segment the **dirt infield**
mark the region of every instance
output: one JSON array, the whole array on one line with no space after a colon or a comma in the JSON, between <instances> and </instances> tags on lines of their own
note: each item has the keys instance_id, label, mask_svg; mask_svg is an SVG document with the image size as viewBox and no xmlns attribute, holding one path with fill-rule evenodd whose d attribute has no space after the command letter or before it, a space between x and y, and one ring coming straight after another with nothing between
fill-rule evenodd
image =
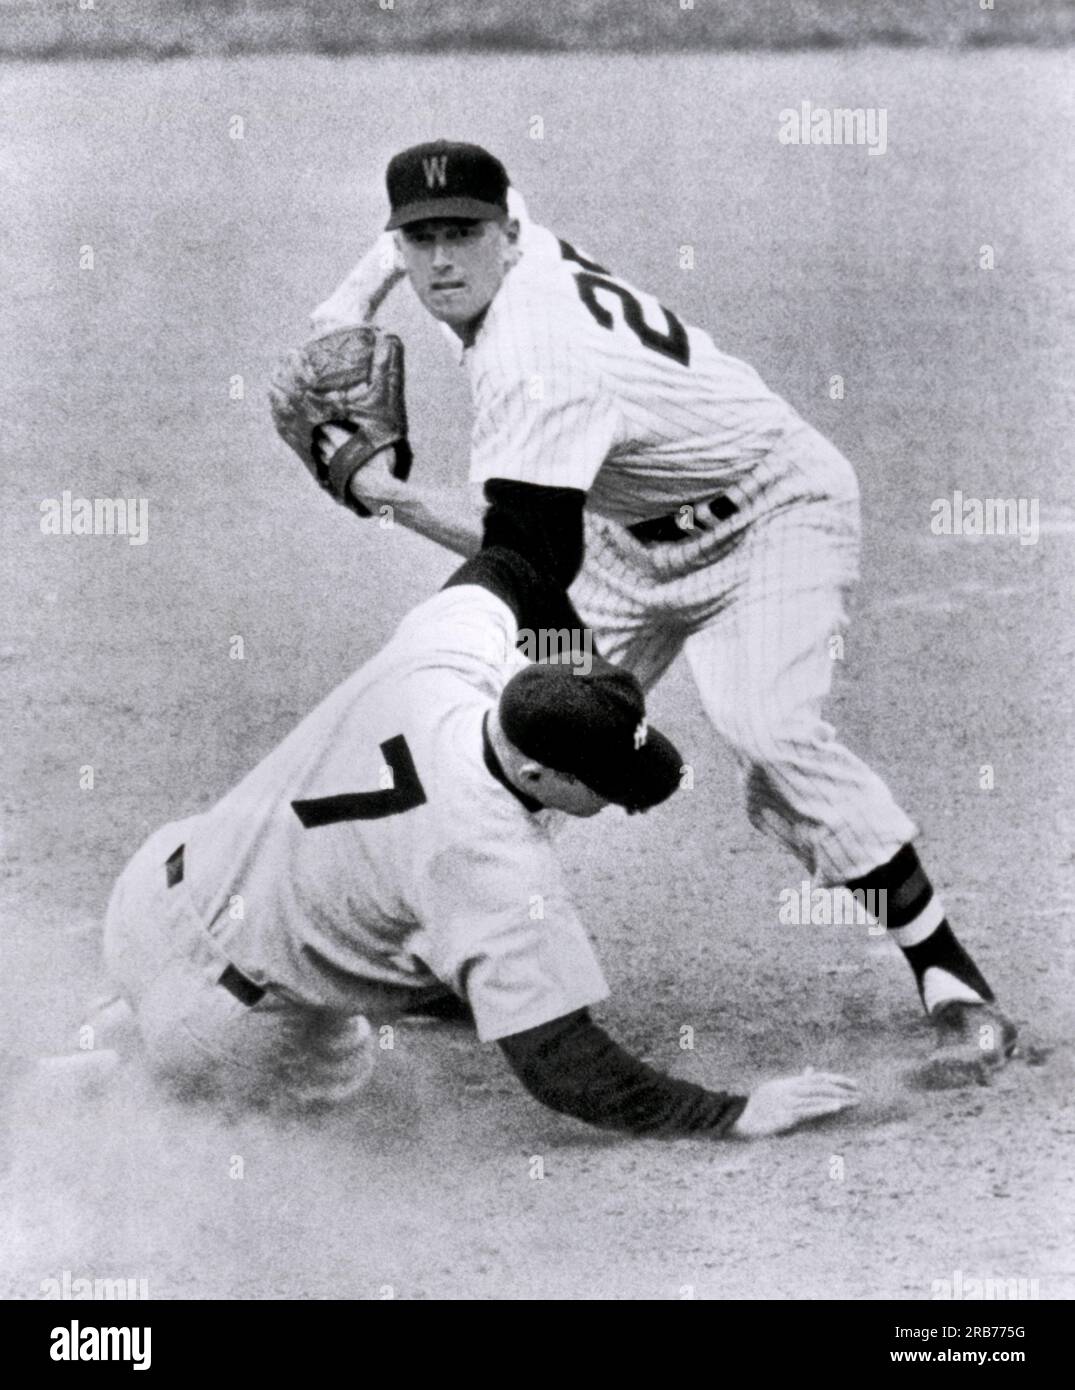
<instances>
[{"instance_id":1,"label":"dirt infield","mask_svg":"<svg viewBox=\"0 0 1075 1390\"><path fill-rule=\"evenodd\" d=\"M693 757L697 784L650 817L604 816L564 835L567 868L613 989L602 1019L621 1040L663 1065L738 1084L811 1063L858 1075L867 1100L852 1120L758 1145L618 1141L552 1116L524 1097L498 1055L455 1028L402 1025L364 1102L345 1117L286 1126L163 1107L132 1073L96 1100L26 1089L8 1094L0 1158L0 1294L35 1299L48 1277L146 1278L151 1297L548 1298L929 1297L943 1279L1033 1279L1042 1299L1075 1294L1071 1016L1074 840L1071 723L1072 408L1065 394L1072 339L1070 218L1072 104L1060 55L1029 51L915 56L869 51L783 56L535 58L201 60L160 66L25 66L2 74L4 105L19 113L5 168L15 204L1 247L14 301L0 349L7 386L0 576L9 595L0 636L5 824L0 1040L10 1052L70 1049L83 1000L99 989L98 924L114 874L151 828L213 802L450 572L452 560L416 537L359 523L323 498L273 435L264 398L269 367L380 223L382 166L391 151L436 132L483 141L503 157L537 218L655 292L757 368L857 463L864 493L864 575L834 700L834 723L888 779L922 825L921 850L958 927L1047 1063L1014 1065L987 1091L926 1094L902 1081L930 1044L899 952L859 927L781 924L780 891L799 888L803 872L746 824L729 755L715 744L681 663L653 695L654 716ZM462 475L469 421L465 386L432 326L402 296L386 318L406 336L416 465L441 478ZM888 110L888 149L790 147L777 141L778 113L805 100ZM1038 540L932 534L931 503L953 495L1039 501ZM42 534L42 502L69 498L146 499L147 536ZM402 86L439 114L438 130L395 99Z\"/></svg>"}]
</instances>

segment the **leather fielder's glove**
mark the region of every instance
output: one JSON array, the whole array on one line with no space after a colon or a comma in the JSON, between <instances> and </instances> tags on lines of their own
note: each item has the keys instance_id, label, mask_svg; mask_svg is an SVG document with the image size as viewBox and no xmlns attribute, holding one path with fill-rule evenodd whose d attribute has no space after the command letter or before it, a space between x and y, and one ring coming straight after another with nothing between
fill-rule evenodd
<instances>
[{"instance_id":1,"label":"leather fielder's glove","mask_svg":"<svg viewBox=\"0 0 1075 1390\"><path fill-rule=\"evenodd\" d=\"M395 446L395 462L390 472L405 482L412 464L404 396L404 352L400 338L368 325L355 325L319 336L288 355L274 373L269 390L270 407L278 433L299 455L317 482L341 503L364 517L372 513L348 493L351 477L382 448ZM349 433L350 439L334 451L324 436L323 427L332 424Z\"/></svg>"}]
</instances>

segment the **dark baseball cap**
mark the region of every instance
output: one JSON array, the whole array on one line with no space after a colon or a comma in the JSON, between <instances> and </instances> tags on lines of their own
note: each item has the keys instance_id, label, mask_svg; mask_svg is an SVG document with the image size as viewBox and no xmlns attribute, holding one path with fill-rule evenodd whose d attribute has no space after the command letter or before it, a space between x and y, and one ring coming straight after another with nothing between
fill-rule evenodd
<instances>
[{"instance_id":1,"label":"dark baseball cap","mask_svg":"<svg viewBox=\"0 0 1075 1390\"><path fill-rule=\"evenodd\" d=\"M603 798L632 810L646 810L666 800L681 783L682 757L670 740L646 724L644 695L635 677L607 664L585 676L569 663L531 664L508 680L499 702L499 720L504 734L517 750L543 765L574 776Z\"/></svg>"},{"instance_id":2,"label":"dark baseball cap","mask_svg":"<svg viewBox=\"0 0 1075 1390\"><path fill-rule=\"evenodd\" d=\"M430 218L461 218L479 220L494 220L506 216L509 179L503 164L478 145L440 140L411 147L395 155L388 165L386 181L391 213L387 226L388 230Z\"/></svg>"}]
</instances>

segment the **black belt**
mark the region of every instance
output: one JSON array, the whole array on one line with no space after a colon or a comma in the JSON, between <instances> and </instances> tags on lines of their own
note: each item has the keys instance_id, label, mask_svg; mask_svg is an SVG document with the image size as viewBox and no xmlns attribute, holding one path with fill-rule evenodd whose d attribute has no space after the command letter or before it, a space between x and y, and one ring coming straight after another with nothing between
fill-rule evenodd
<instances>
[{"instance_id":1,"label":"black belt","mask_svg":"<svg viewBox=\"0 0 1075 1390\"><path fill-rule=\"evenodd\" d=\"M636 523L627 527L631 534L645 544L679 542L698 535L702 528L692 522L695 515L708 512L718 521L727 521L739 511L738 507L726 494L721 494L694 507L686 504L675 511L660 517ZM681 518L683 514L692 524L687 527L682 523Z\"/></svg>"},{"instance_id":2,"label":"black belt","mask_svg":"<svg viewBox=\"0 0 1075 1390\"><path fill-rule=\"evenodd\" d=\"M228 964L217 982L246 1007L253 1007L265 997L266 990L247 978L234 965ZM173 888L183 881L185 869L185 845L180 845L165 862L167 888Z\"/></svg>"}]
</instances>

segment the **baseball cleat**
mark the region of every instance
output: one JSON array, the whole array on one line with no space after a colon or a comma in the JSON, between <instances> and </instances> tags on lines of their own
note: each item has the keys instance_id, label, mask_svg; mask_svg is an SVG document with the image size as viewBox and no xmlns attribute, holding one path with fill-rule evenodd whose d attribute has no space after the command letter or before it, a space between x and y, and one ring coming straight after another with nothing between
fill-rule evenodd
<instances>
[{"instance_id":1,"label":"baseball cleat","mask_svg":"<svg viewBox=\"0 0 1075 1390\"><path fill-rule=\"evenodd\" d=\"M924 1089L951 1089L975 1085L988 1085L993 1075L1016 1053L1017 1028L994 1003L950 1000L937 1006L929 1015L937 1036L934 1054L915 1075L916 1083Z\"/></svg>"}]
</instances>

